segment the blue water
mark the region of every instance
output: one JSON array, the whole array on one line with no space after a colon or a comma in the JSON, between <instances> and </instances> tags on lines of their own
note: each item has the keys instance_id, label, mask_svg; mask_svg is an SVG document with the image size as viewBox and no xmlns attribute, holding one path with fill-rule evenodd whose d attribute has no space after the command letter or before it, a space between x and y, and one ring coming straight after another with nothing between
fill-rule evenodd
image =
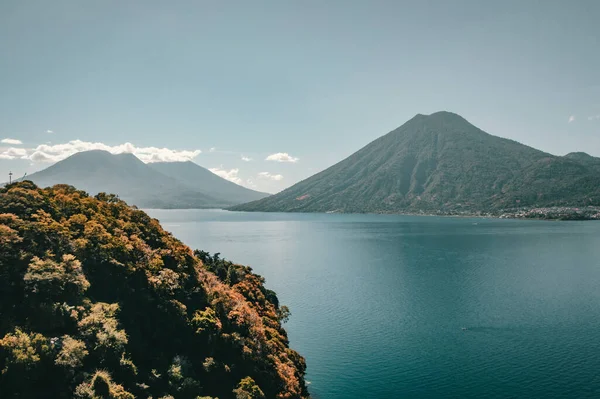
<instances>
[{"instance_id":1,"label":"blue water","mask_svg":"<svg viewBox=\"0 0 600 399\"><path fill-rule=\"evenodd\" d=\"M319 399L414 398L600 398L600 222L555 222L372 215L272 214L195 210L152 210L148 212L161 221L164 227L192 247L220 253L227 259L252 266L256 272L266 277L267 284L293 312L287 325L292 347L306 357L311 394Z\"/></svg>"}]
</instances>

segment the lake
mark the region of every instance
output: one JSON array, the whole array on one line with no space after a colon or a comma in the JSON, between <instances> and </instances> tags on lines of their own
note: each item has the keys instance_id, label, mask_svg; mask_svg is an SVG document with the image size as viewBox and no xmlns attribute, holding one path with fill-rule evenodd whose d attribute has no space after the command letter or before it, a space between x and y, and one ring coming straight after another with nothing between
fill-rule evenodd
<instances>
[{"instance_id":1,"label":"lake","mask_svg":"<svg viewBox=\"0 0 600 399\"><path fill-rule=\"evenodd\" d=\"M159 219L164 227L191 247L220 253L223 258L247 265L266 278L266 285L277 292L282 304L289 305L292 315L286 326L292 346L306 358L310 393L317 399L418 398L600 398L600 222L565 222L375 215L243 213L209 210L148 210L149 214Z\"/></svg>"}]
</instances>

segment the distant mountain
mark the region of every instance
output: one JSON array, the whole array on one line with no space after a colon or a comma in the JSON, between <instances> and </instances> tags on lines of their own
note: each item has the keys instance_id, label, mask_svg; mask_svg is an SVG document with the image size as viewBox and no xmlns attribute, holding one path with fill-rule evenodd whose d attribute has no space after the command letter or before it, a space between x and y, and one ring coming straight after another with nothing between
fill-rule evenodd
<instances>
[{"instance_id":1,"label":"distant mountain","mask_svg":"<svg viewBox=\"0 0 600 399\"><path fill-rule=\"evenodd\" d=\"M44 187L62 183L72 185L79 189L95 194L99 192L114 193L131 205L135 205L143 208L209 208L224 207L239 203L225 198L211 195L206 192L193 189L179 181L165 175L144 163L132 154L112 154L105 151L95 150L77 153L39 172L29 175L26 179L34 182L39 186Z\"/></svg>"},{"instance_id":2,"label":"distant mountain","mask_svg":"<svg viewBox=\"0 0 600 399\"><path fill-rule=\"evenodd\" d=\"M529 206L572 205L600 205L600 160L585 154L577 153L562 157L551 155L511 140L492 136L474 126L460 116L449 112L439 112L429 115L417 115L400 127L373 142L339 163L277 194L258 201L232 207L231 210L256 211L411 213L416 212L436 213L475 212Z\"/></svg>"},{"instance_id":3,"label":"distant mountain","mask_svg":"<svg viewBox=\"0 0 600 399\"><path fill-rule=\"evenodd\" d=\"M581 163L585 165L593 168L600 171L600 158L592 156L584 152L573 152L564 156L565 158Z\"/></svg>"},{"instance_id":4,"label":"distant mountain","mask_svg":"<svg viewBox=\"0 0 600 399\"><path fill-rule=\"evenodd\" d=\"M148 164L151 168L187 186L188 188L206 193L210 193L213 197L226 199L231 202L239 204L261 199L271 195L269 194L248 189L218 176L193 162L188 161L186 162L164 162Z\"/></svg>"}]
</instances>

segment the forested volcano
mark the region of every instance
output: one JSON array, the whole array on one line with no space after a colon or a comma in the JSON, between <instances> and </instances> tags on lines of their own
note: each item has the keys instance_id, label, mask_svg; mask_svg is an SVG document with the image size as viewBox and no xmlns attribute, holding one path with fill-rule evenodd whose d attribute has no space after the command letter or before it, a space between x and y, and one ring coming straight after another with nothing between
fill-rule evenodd
<instances>
[{"instance_id":1,"label":"forested volcano","mask_svg":"<svg viewBox=\"0 0 600 399\"><path fill-rule=\"evenodd\" d=\"M562 157L549 154L510 140L490 135L471 124L460 116L449 112L440 112L429 115L417 115L400 127L376 140L337 164L273 196L230 208L245 211L394 213L411 212L439 213L480 212L527 206L579 206L600 204L600 159L581 153L575 153Z\"/></svg>"},{"instance_id":2,"label":"forested volcano","mask_svg":"<svg viewBox=\"0 0 600 399\"><path fill-rule=\"evenodd\" d=\"M264 280L247 267L236 265L202 251L193 251L161 228L158 221L111 195L101 193L93 197L64 184L40 190L30 180L0 188L0 394L2 398L78 398L83 399L178 398L308 398L304 380L305 360L289 347L286 333L281 324L289 315L287 308L279 305L276 294L264 287Z\"/></svg>"}]
</instances>

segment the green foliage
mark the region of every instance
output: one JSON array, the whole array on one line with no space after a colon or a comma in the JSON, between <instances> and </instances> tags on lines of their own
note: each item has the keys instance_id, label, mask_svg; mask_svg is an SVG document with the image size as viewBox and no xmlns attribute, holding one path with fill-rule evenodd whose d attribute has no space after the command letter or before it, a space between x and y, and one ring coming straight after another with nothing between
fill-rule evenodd
<instances>
[{"instance_id":1,"label":"green foliage","mask_svg":"<svg viewBox=\"0 0 600 399\"><path fill-rule=\"evenodd\" d=\"M138 375L138 371L137 367L130 358L126 358L125 353L122 353L121 360L120 358L119 364L121 368L122 372L128 373L130 378L133 378Z\"/></svg>"},{"instance_id":2,"label":"green foliage","mask_svg":"<svg viewBox=\"0 0 600 399\"><path fill-rule=\"evenodd\" d=\"M74 397L78 399L135 399L135 395L132 394L124 389L122 385L115 383L112 379L111 375L105 370L97 370L88 382L84 382L77 386L74 393Z\"/></svg>"},{"instance_id":3,"label":"green foliage","mask_svg":"<svg viewBox=\"0 0 600 399\"><path fill-rule=\"evenodd\" d=\"M110 376L107 372L103 371L98 371L94 376L90 384L95 394L101 397L109 397L111 389L112 382Z\"/></svg>"},{"instance_id":4,"label":"green foliage","mask_svg":"<svg viewBox=\"0 0 600 399\"><path fill-rule=\"evenodd\" d=\"M286 306L282 306L278 308L277 313L278 320L282 323L286 323L291 315L291 313L288 307Z\"/></svg>"},{"instance_id":5,"label":"green foliage","mask_svg":"<svg viewBox=\"0 0 600 399\"><path fill-rule=\"evenodd\" d=\"M264 287L264 279L247 268L203 251L192 251L161 228L158 222L112 195L101 193L95 198L64 184L41 190L28 181L0 188L0 209L9 213L0 214L0 376L0 397L44 398L117 399L173 397L179 399L253 397L301 399L309 396L304 381L305 363L301 356L288 347L287 335L281 324L289 315L289 309L279 305L276 294Z\"/></svg>"},{"instance_id":6,"label":"green foliage","mask_svg":"<svg viewBox=\"0 0 600 399\"><path fill-rule=\"evenodd\" d=\"M210 371L215 369L217 365L213 358L211 357L207 357L203 363L203 367L206 372L210 372Z\"/></svg>"},{"instance_id":7,"label":"green foliage","mask_svg":"<svg viewBox=\"0 0 600 399\"><path fill-rule=\"evenodd\" d=\"M2 368L0 375L0 397L39 397L38 390L42 392L49 387L52 382L52 376L48 369L53 366L53 356L56 350L52 341L40 333L26 332L17 327L14 331L6 334L0 341L0 364Z\"/></svg>"},{"instance_id":8,"label":"green foliage","mask_svg":"<svg viewBox=\"0 0 600 399\"><path fill-rule=\"evenodd\" d=\"M193 397L194 392L198 392L201 388L200 383L195 378L195 373L189 360L182 356L175 356L172 363L169 368L167 373L169 381L169 384L173 392L176 392L180 396Z\"/></svg>"},{"instance_id":9,"label":"green foliage","mask_svg":"<svg viewBox=\"0 0 600 399\"><path fill-rule=\"evenodd\" d=\"M78 368L83 366L83 360L89 353L84 342L73 338L67 335L62 337L62 347L55 360L55 364L61 366L71 368Z\"/></svg>"},{"instance_id":10,"label":"green foliage","mask_svg":"<svg viewBox=\"0 0 600 399\"><path fill-rule=\"evenodd\" d=\"M6 335L0 340L0 346L4 354L5 367L2 372L3 374L11 371L12 365L16 366L20 369L30 370L38 366L43 357L50 357L50 343L48 339L39 333L26 333L17 328L14 332Z\"/></svg>"},{"instance_id":11,"label":"green foliage","mask_svg":"<svg viewBox=\"0 0 600 399\"><path fill-rule=\"evenodd\" d=\"M251 377L246 377L241 380L238 385L236 389L233 391L236 395L236 399L262 399L266 397L259 387Z\"/></svg>"},{"instance_id":12,"label":"green foliage","mask_svg":"<svg viewBox=\"0 0 600 399\"><path fill-rule=\"evenodd\" d=\"M82 271L81 263L72 254L64 254L60 262L56 262L50 257L43 259L34 256L28 267L27 271L24 277L26 291L31 294L39 296L42 300L49 301L56 300L62 297L71 301L78 299L90 286Z\"/></svg>"},{"instance_id":13,"label":"green foliage","mask_svg":"<svg viewBox=\"0 0 600 399\"><path fill-rule=\"evenodd\" d=\"M93 305L89 312L79 323L79 329L82 335L94 344L95 349L119 353L123 350L128 341L126 331L118 328L118 322L116 315L119 309L119 304L109 304L100 302Z\"/></svg>"},{"instance_id":14,"label":"green foliage","mask_svg":"<svg viewBox=\"0 0 600 399\"><path fill-rule=\"evenodd\" d=\"M233 210L252 211L303 212L389 213L468 214L483 212L498 212L502 209L529 206L567 205L571 206L600 205L600 159L579 153L563 157L551 155L513 141L489 135L457 115L447 112L439 112L431 115L417 115L400 127L374 141L347 158L325 170L275 195L250 203L233 207Z\"/></svg>"},{"instance_id":15,"label":"green foliage","mask_svg":"<svg viewBox=\"0 0 600 399\"><path fill-rule=\"evenodd\" d=\"M200 334L205 333L214 333L221 329L222 325L215 312L212 308L208 307L201 311L197 310L194 314L192 319L192 323L196 328L196 332Z\"/></svg>"}]
</instances>

